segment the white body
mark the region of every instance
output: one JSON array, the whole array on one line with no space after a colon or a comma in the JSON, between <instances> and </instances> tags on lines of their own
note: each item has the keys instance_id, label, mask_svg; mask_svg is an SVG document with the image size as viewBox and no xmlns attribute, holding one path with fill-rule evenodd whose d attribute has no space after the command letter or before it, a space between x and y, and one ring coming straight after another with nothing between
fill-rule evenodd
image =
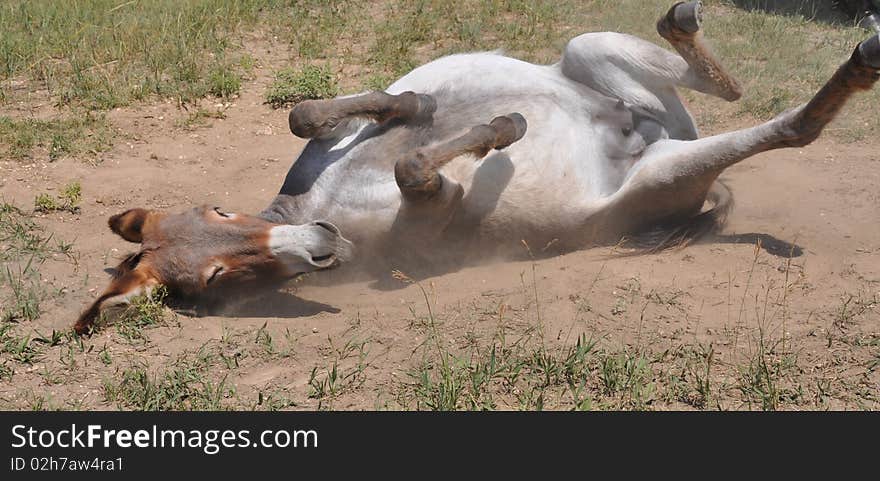
<instances>
[{"instance_id":1,"label":"white body","mask_svg":"<svg viewBox=\"0 0 880 481\"><path fill-rule=\"evenodd\" d=\"M278 197L261 215L272 221L296 224L319 218L332 222L359 248L381 253L419 252L423 258L451 252L483 256L486 249L496 251L504 244L520 247L522 239L539 248L551 242L564 249L617 241L623 236L646 229L692 222L701 212L707 199L718 202L715 181L724 168L761 151L800 141L791 121L803 106L756 127L698 140L693 120L675 90L682 86L718 96L718 85L702 79L683 58L637 37L614 33L594 33L579 36L568 43L559 63L547 66L536 65L491 52L447 56L417 68L392 84L386 92L394 94L410 91L432 95L438 103L428 144L454 138L495 117L517 111L529 122L525 136L502 151L493 150L481 159L463 155L441 168L445 191L434 206L416 206L404 199L394 179L394 163L415 148L416 129L403 126L386 130L369 121L357 118L340 124L330 136L310 141L291 169Z\"/></svg>"}]
</instances>

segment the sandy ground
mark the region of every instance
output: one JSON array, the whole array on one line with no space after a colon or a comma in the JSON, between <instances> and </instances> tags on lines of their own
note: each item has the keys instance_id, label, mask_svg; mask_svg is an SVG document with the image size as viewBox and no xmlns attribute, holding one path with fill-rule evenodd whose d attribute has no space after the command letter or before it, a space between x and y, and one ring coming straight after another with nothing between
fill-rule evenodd
<instances>
[{"instance_id":1,"label":"sandy ground","mask_svg":"<svg viewBox=\"0 0 880 481\"><path fill-rule=\"evenodd\" d=\"M521 333L539 322L547 342L565 345L584 332L612 348L638 348L657 354L686 345L714 346L719 396L713 408L753 409L737 387L736 374L754 354L760 334L782 343L777 351L797 356L796 368L783 381L802 390L798 398L779 407L813 409L876 409L880 402L880 377L875 364L880 355L880 224L880 154L875 143L837 144L824 138L807 147L764 153L731 168L722 178L734 193L736 203L724 232L681 250L636 257L614 257L608 249L593 249L535 262L523 261L472 267L423 281L443 335L451 347L488 341L499 332ZM232 336L249 345L264 325L277 344L288 346L284 355L261 355L251 347L227 378L239 396L233 407L246 408L260 392L285 396L287 407L348 409L411 408L399 388L424 351L426 305L418 286L401 284L399 289L375 290L369 282L334 285L332 270L306 279L289 292L230 315L194 318L181 313L165 325L148 330L150 342L137 346L122 342L112 327L89 337L75 369L62 369L62 347L50 349L44 360L32 366L16 365L12 381L0 381L0 396L8 407L21 408L37 394L56 407L116 409L102 394L102 382L116 377L133 362L159 369L179 355ZM80 214L48 213L39 222L59 238L74 242L77 260L47 261L41 271L48 284L61 291L33 327L42 332L68 329L84 306L105 286L109 276L104 271L133 248L106 229L106 217L133 207L179 210L201 203L223 206L223 210L256 213L269 203L304 142L287 131L287 110L273 110L261 102L268 76L259 71L230 105L204 107L225 110L226 119L209 119L207 126L187 130L178 124L187 114L169 102L114 111L108 115L120 133L112 150L101 155L97 166L71 157L52 163L2 162L2 198L28 208L35 195L79 179L84 195ZM345 342L367 342L366 364L358 383L325 400L309 395L312 369L324 374ZM651 406L661 409L690 408L686 402L656 400ZM108 349L114 361L109 366L97 361L100 349ZM501 401L497 408L517 408Z\"/></svg>"}]
</instances>

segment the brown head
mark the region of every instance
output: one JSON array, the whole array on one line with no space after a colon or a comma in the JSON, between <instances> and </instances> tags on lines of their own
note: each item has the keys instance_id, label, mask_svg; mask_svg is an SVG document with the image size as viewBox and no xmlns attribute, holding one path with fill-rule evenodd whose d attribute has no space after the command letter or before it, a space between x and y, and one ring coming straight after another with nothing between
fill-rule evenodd
<instances>
[{"instance_id":1,"label":"brown head","mask_svg":"<svg viewBox=\"0 0 880 481\"><path fill-rule=\"evenodd\" d=\"M111 217L108 222L112 231L128 241L141 244L140 250L126 258L117 268L111 283L92 305L82 313L74 328L79 333L87 332L103 309L128 303L129 299L158 285L164 285L174 297L208 301L233 298L278 285L301 274L331 267L351 256L352 244L341 236L338 229L330 223L318 221L302 225L276 224L257 217L223 212L218 208L202 206L174 215L142 209L132 209Z\"/></svg>"}]
</instances>

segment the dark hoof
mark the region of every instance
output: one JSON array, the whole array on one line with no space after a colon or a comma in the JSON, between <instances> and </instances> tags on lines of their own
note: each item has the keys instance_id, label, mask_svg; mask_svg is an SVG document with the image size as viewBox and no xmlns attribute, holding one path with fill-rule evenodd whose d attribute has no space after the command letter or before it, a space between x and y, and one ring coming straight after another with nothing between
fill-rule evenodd
<instances>
[{"instance_id":1,"label":"dark hoof","mask_svg":"<svg viewBox=\"0 0 880 481\"><path fill-rule=\"evenodd\" d=\"M700 30L702 21L702 5L700 1L691 1L693 2L679 3L673 7L672 21L675 27L685 32L693 34Z\"/></svg>"},{"instance_id":2,"label":"dark hoof","mask_svg":"<svg viewBox=\"0 0 880 481\"><path fill-rule=\"evenodd\" d=\"M416 113L416 119L428 119L433 115L437 108L437 103L433 96L425 94L417 94L418 106Z\"/></svg>"},{"instance_id":3,"label":"dark hoof","mask_svg":"<svg viewBox=\"0 0 880 481\"><path fill-rule=\"evenodd\" d=\"M392 118L396 118L406 122L423 122L431 119L437 107L436 101L432 96L425 94L417 94L411 91L406 91L396 96L397 98L397 105L383 118L379 120L382 121Z\"/></svg>"},{"instance_id":4,"label":"dark hoof","mask_svg":"<svg viewBox=\"0 0 880 481\"><path fill-rule=\"evenodd\" d=\"M490 125L496 129L497 135L497 144L494 148L500 150L505 148L519 140L525 135L527 128L527 123L525 118L519 113L513 113L503 116L497 117L490 122Z\"/></svg>"},{"instance_id":5,"label":"dark hoof","mask_svg":"<svg viewBox=\"0 0 880 481\"><path fill-rule=\"evenodd\" d=\"M859 54L863 63L867 66L874 69L880 69L880 36L876 35L862 42L858 45Z\"/></svg>"},{"instance_id":6,"label":"dark hoof","mask_svg":"<svg viewBox=\"0 0 880 481\"><path fill-rule=\"evenodd\" d=\"M331 129L336 125L325 125L322 121L325 117L319 105L318 101L306 100L296 105L291 111L289 115L289 127L291 132L298 137L303 138L315 138L321 136Z\"/></svg>"},{"instance_id":7,"label":"dark hoof","mask_svg":"<svg viewBox=\"0 0 880 481\"><path fill-rule=\"evenodd\" d=\"M513 121L516 133L514 141L520 140L525 134L527 130L527 122L523 115L519 113L515 112L507 115L507 117Z\"/></svg>"},{"instance_id":8,"label":"dark hoof","mask_svg":"<svg viewBox=\"0 0 880 481\"><path fill-rule=\"evenodd\" d=\"M92 332L92 325L86 325L74 324L73 330L77 336L86 337L91 336Z\"/></svg>"}]
</instances>

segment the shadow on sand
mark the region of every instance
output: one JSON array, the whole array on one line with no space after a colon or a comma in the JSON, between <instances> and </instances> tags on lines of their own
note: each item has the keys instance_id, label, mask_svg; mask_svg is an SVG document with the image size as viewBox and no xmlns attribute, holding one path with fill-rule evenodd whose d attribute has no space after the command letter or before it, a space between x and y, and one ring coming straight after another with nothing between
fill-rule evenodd
<instances>
[{"instance_id":1,"label":"shadow on sand","mask_svg":"<svg viewBox=\"0 0 880 481\"><path fill-rule=\"evenodd\" d=\"M839 25L854 26L863 13L863 9L857 5L862 5L863 0L841 0L837 1L827 0L732 0L736 6L747 11L759 11L776 15L799 16L814 21Z\"/></svg>"},{"instance_id":2,"label":"shadow on sand","mask_svg":"<svg viewBox=\"0 0 880 481\"><path fill-rule=\"evenodd\" d=\"M696 242L703 244L736 244L759 245L762 250L771 255L782 258L796 258L804 255L804 249L797 244L782 240L770 234L753 233L708 235ZM368 287L382 291L392 291L406 287L408 283L395 278L388 271L387 275L378 275ZM420 280L456 271L458 269L447 266L445 268L432 270L424 269L420 272L414 272L408 273L414 278ZM513 261L525 261L529 259L524 257L520 259L509 259ZM654 255L646 251L635 255ZM614 253L608 258L615 258ZM535 259L544 258L540 256Z\"/></svg>"},{"instance_id":3,"label":"shadow on sand","mask_svg":"<svg viewBox=\"0 0 880 481\"><path fill-rule=\"evenodd\" d=\"M742 233L744 234L724 235L717 235L705 238L705 243L744 244L748 244L752 245L759 244L762 249L771 255L784 258L790 258L800 257L804 252L802 248L796 244L781 240L769 234L757 233Z\"/></svg>"},{"instance_id":4,"label":"shadow on sand","mask_svg":"<svg viewBox=\"0 0 880 481\"><path fill-rule=\"evenodd\" d=\"M232 303L221 306L207 306L176 302L172 300L168 302L169 307L180 313L196 317L213 316L244 318L259 318L268 317L289 319L312 316L323 312L336 313L342 312L339 308L323 303L307 300L285 291L272 291L258 297L239 303Z\"/></svg>"}]
</instances>

